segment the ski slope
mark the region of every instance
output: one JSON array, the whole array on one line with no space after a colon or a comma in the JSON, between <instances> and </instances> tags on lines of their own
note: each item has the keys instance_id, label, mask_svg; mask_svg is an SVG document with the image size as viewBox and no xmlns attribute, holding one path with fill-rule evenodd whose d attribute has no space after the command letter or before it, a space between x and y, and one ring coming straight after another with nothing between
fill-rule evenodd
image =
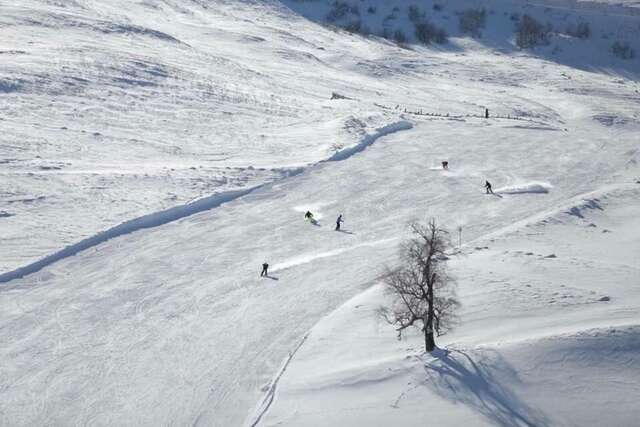
<instances>
[{"instance_id":1,"label":"ski slope","mask_svg":"<svg viewBox=\"0 0 640 427\"><path fill-rule=\"evenodd\" d=\"M404 49L382 40L331 31L279 2L221 2L214 8L203 2L98 2L86 0L63 6L36 1L3 4L2 50L14 60L2 73L2 173L5 184L1 207L3 283L0 292L0 425L240 425L255 422L259 402L274 396L260 423L317 426L316 408L326 415L343 391L331 384L345 372L331 373L330 385L319 391L312 381L335 355L336 366L357 364L366 377L380 362L345 344L334 329L326 333L322 322L343 322L335 314L311 328L352 297L381 301L377 279L384 266L394 261L409 220L433 217L453 229L462 226L465 249L452 268L461 280L462 326L443 343L452 345L451 359L423 356L415 343L397 343L382 325L373 338L403 375L414 375L419 364L452 360L469 368L459 350L495 363L496 355L484 348L500 345L505 359L518 370L529 364L527 345L551 350L530 355L556 373L545 353L565 350L584 333L598 342L622 342L614 357L632 361L618 371L594 355L602 376L632 377L638 373L633 350L624 349L638 337L633 315L637 302L637 199L640 153L637 64L607 71L578 69L543 56L501 52L460 37L448 47ZM596 271L606 277L619 268L613 257L619 254L627 268L602 286L572 289L569 308L548 308L558 271L539 270L538 263L557 262L565 277ZM606 196L622 215L592 248L575 230L593 230L577 220L600 211L581 201ZM595 265L601 247L611 251L605 268L570 259L586 249ZM335 424L366 423L367 418L348 418L350 407L330 414ZM310 329L311 334L291 359L274 390L271 386L285 359ZM466 400L449 424L471 419L475 402ZM164 69L166 76L148 65L122 69L140 56ZM534 249L527 231L530 223L546 236ZM352 320L360 328L375 320L369 311ZM494 283L487 265L501 264L502 280ZM480 119L484 106L506 118ZM355 387L354 406L367 395L367 387ZM537 296L520 292L525 280L536 286ZM488 294L470 286L473 276L488 286ZM259 279L260 265L270 263L271 278ZM344 214L343 232L333 231L337 214ZM446 395L432 404L449 414ZM493 183L497 195L483 194L486 179ZM305 210L314 212L318 226L303 220ZM45 53L55 47L60 61L49 62ZM394 416L387 407L367 417ZM520 336L521 323L504 326L510 318L529 326ZM62 84L75 74L86 82ZM381 402L397 389L383 387ZM618 236L629 236L620 255ZM440 161L449 160L450 171L439 170ZM510 381L496 362L499 380ZM352 98L330 100L332 91ZM568 363L577 376L586 368ZM553 415L551 419L566 422L568 415ZM606 328L625 326L620 335ZM606 215L591 221L614 221Z\"/></svg>"},{"instance_id":2,"label":"ski slope","mask_svg":"<svg viewBox=\"0 0 640 427\"><path fill-rule=\"evenodd\" d=\"M438 340L443 349L426 356L422 351L423 338L415 331L399 342L393 329L375 311L387 301L381 286L374 286L349 301L314 327L279 379L272 405L263 414L263 425L416 425L434 417L441 425L499 425L528 426L585 425L633 425L639 414L635 399L640 389L640 374L637 353L640 346L636 311L640 301L638 239L638 184L611 187L575 201L572 206L551 211L511 229L465 245L451 260L464 304L456 330ZM605 403L608 416L601 416Z\"/></svg>"}]
</instances>

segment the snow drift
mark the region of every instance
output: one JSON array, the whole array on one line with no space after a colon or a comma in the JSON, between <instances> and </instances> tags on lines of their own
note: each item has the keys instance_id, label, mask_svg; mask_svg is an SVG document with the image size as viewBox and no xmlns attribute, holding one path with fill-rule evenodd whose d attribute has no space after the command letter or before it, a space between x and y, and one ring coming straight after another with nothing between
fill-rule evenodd
<instances>
[{"instance_id":1,"label":"snow drift","mask_svg":"<svg viewBox=\"0 0 640 427\"><path fill-rule=\"evenodd\" d=\"M541 194L548 193L552 187L552 185L548 183L540 182L529 182L531 183L518 184L520 185L507 186L496 189L494 192L498 194L518 194L537 193Z\"/></svg>"}]
</instances>

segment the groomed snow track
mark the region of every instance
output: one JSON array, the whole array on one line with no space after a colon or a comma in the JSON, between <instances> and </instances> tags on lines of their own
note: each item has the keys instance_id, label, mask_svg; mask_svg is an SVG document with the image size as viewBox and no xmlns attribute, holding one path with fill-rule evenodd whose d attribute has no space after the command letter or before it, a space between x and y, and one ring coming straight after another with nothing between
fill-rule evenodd
<instances>
[{"instance_id":1,"label":"groomed snow track","mask_svg":"<svg viewBox=\"0 0 640 427\"><path fill-rule=\"evenodd\" d=\"M224 204L240 198L266 185L265 184L246 189L219 193L184 204L129 220L64 248L41 259L32 263L0 275L0 283L5 283L35 273L56 262L75 255L80 252L100 244L111 239L145 229L157 227L198 213L216 208ZM326 160L311 165L305 168L296 169L285 178L297 175L320 163L346 160L350 157L364 150L380 138L399 131L411 129L414 125L407 121L402 120L379 128L374 133L365 135L361 142L336 152Z\"/></svg>"}]
</instances>

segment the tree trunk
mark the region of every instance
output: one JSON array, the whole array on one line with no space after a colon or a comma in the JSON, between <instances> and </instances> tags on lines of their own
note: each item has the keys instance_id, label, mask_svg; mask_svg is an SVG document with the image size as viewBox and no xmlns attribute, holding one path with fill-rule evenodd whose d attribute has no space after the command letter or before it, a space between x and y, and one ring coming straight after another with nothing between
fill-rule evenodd
<instances>
[{"instance_id":1,"label":"tree trunk","mask_svg":"<svg viewBox=\"0 0 640 427\"><path fill-rule=\"evenodd\" d=\"M435 344L433 326L434 315L433 294L433 284L435 281L435 275L434 273L431 283L428 284L427 293L428 307L424 322L425 344L425 348L427 352L432 352L435 348Z\"/></svg>"},{"instance_id":2,"label":"tree trunk","mask_svg":"<svg viewBox=\"0 0 640 427\"><path fill-rule=\"evenodd\" d=\"M425 348L427 352L430 352L434 350L436 345L435 344L434 335L433 330L426 326L425 331Z\"/></svg>"}]
</instances>

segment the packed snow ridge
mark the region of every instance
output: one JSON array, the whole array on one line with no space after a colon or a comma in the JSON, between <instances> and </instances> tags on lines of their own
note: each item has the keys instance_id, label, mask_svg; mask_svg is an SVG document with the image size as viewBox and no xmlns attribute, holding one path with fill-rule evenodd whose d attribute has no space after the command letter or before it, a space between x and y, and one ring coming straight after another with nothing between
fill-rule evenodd
<instances>
[{"instance_id":1,"label":"packed snow ridge","mask_svg":"<svg viewBox=\"0 0 640 427\"><path fill-rule=\"evenodd\" d=\"M114 227L66 247L35 262L6 273L0 274L0 284L34 273L51 264L100 244L108 240L144 229L156 227L208 210L219 207L223 204L244 196L262 186L257 186L248 189L224 192L209 196L161 211L145 215L141 217L126 221ZM379 138L394 132L410 129L412 124L406 121L400 121L380 128L373 134L366 135L361 142L353 146L338 151L325 161L342 161L363 150L372 144ZM303 172L306 168L298 168L288 173L285 177L291 177ZM275 269L285 268L284 265Z\"/></svg>"}]
</instances>

